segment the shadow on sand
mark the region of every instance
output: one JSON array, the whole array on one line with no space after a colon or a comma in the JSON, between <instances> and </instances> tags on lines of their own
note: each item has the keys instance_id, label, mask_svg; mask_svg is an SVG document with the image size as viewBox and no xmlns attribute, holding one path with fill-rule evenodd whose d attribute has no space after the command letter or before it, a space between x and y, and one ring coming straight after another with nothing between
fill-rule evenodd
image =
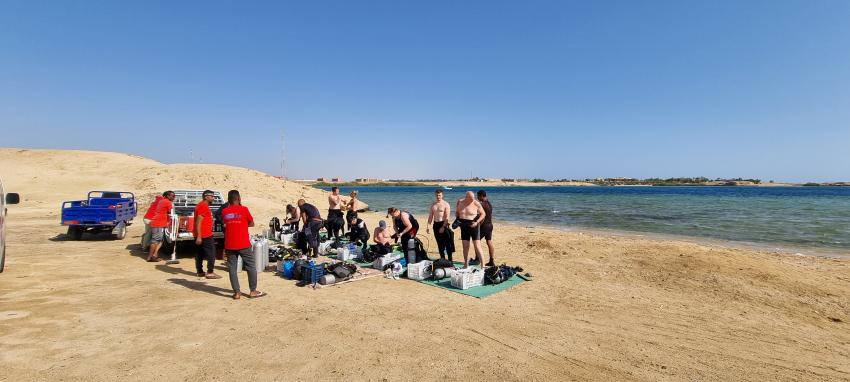
<instances>
[{"instance_id":1,"label":"shadow on sand","mask_svg":"<svg viewBox=\"0 0 850 382\"><path fill-rule=\"evenodd\" d=\"M199 291L211 294L217 296L221 297L232 298L233 292L232 290L209 285L204 282L198 281L193 281L182 279L172 278L167 281L180 285L190 289Z\"/></svg>"}]
</instances>

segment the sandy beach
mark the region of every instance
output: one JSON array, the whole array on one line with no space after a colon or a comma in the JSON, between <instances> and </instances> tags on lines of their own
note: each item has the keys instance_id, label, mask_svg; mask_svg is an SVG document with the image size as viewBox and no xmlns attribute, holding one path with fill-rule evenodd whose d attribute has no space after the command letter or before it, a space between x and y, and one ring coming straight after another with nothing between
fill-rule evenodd
<instances>
[{"instance_id":1,"label":"sandy beach","mask_svg":"<svg viewBox=\"0 0 850 382\"><path fill-rule=\"evenodd\" d=\"M6 191L21 193L22 204L9 207L6 270L0 276L0 381L224 380L459 380L641 380L784 380L829 381L850 379L850 259L802 256L689 242L497 224L495 230L498 261L521 266L534 275L534 280L481 300L409 281L375 278L319 290L299 287L268 272L259 275L260 289L270 294L260 299L232 301L228 279L208 280L195 277L192 253L183 253L180 265L147 264L137 242L143 230L140 215L124 240L90 237L70 242L59 224L60 202L84 197L88 190L134 191L143 206L164 189L239 189L257 221L257 234L272 216L284 216L284 206L302 197L325 209L327 192L246 169L222 165L166 164L131 155L80 151L0 149L0 166ZM370 229L385 214L365 213ZM220 264L216 272L227 274Z\"/></svg>"}]
</instances>

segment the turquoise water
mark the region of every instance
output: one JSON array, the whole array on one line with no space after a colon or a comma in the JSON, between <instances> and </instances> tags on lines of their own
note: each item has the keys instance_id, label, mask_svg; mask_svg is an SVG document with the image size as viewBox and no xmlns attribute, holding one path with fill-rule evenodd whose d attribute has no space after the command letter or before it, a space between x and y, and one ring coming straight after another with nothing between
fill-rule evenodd
<instances>
[{"instance_id":1,"label":"turquoise water","mask_svg":"<svg viewBox=\"0 0 850 382\"><path fill-rule=\"evenodd\" d=\"M812 249L841 254L850 254L850 187L494 187L486 189L494 208L494 219L527 225L540 225L579 229L596 229L708 238L802 250ZM358 187L361 199L370 205L373 210L384 211L391 206L409 210L423 223L427 221L428 208L433 199L434 187ZM452 205L468 190L477 191L477 188L457 188L446 192L446 198ZM345 194L354 188L344 187L340 190Z\"/></svg>"}]
</instances>

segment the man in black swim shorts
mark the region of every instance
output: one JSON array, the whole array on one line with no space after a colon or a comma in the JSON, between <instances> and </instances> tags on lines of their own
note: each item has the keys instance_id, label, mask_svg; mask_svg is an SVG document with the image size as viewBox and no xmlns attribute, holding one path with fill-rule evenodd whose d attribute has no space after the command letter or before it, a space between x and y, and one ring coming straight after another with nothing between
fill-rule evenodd
<instances>
[{"instance_id":1,"label":"man in black swim shorts","mask_svg":"<svg viewBox=\"0 0 850 382\"><path fill-rule=\"evenodd\" d=\"M473 192L468 191L463 199L458 200L457 204L456 215L460 223L464 260L464 267L470 266L469 255L470 240L472 241L475 252L479 262L482 258L480 244L480 237L479 226L486 216L486 212L480 203L474 197Z\"/></svg>"}]
</instances>

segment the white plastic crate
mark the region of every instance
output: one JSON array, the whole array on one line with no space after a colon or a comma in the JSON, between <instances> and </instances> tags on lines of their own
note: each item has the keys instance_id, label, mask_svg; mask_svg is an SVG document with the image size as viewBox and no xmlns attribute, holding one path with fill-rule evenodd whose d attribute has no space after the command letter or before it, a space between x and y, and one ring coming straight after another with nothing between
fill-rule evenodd
<instances>
[{"instance_id":1,"label":"white plastic crate","mask_svg":"<svg viewBox=\"0 0 850 382\"><path fill-rule=\"evenodd\" d=\"M456 288L464 290L483 285L485 271L475 268L455 270L451 277L451 285Z\"/></svg>"},{"instance_id":2,"label":"white plastic crate","mask_svg":"<svg viewBox=\"0 0 850 382\"><path fill-rule=\"evenodd\" d=\"M337 256L338 260L345 261L349 261L362 258L362 251L360 247L354 247L354 249L350 249L347 245L346 247L340 248L337 252Z\"/></svg>"},{"instance_id":3,"label":"white plastic crate","mask_svg":"<svg viewBox=\"0 0 850 382\"><path fill-rule=\"evenodd\" d=\"M290 234L284 234L280 235L280 241L285 245L290 245L291 242L292 244L294 234Z\"/></svg>"},{"instance_id":4,"label":"white plastic crate","mask_svg":"<svg viewBox=\"0 0 850 382\"><path fill-rule=\"evenodd\" d=\"M318 249L319 256L320 255L326 255L330 254L333 249L330 246L333 242L329 240L319 244Z\"/></svg>"},{"instance_id":5,"label":"white plastic crate","mask_svg":"<svg viewBox=\"0 0 850 382\"><path fill-rule=\"evenodd\" d=\"M433 261L425 260L418 263L408 265L407 272L407 278L414 280L424 280L432 276L432 267Z\"/></svg>"},{"instance_id":6,"label":"white plastic crate","mask_svg":"<svg viewBox=\"0 0 850 382\"><path fill-rule=\"evenodd\" d=\"M372 268L382 270L385 266L393 262L402 258L402 254L397 254L388 254L376 259L373 263Z\"/></svg>"}]
</instances>

